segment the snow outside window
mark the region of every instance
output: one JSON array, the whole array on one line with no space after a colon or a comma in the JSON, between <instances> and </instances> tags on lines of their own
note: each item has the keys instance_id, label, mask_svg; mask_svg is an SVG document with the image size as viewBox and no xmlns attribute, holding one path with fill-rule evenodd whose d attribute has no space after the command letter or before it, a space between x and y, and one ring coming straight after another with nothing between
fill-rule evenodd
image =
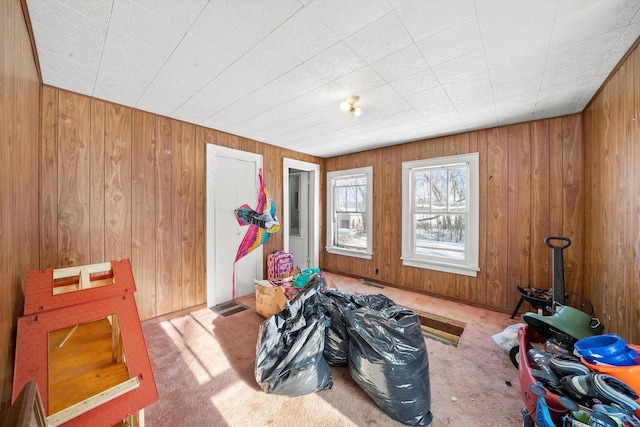
<instances>
[{"instance_id":1,"label":"snow outside window","mask_svg":"<svg viewBox=\"0 0 640 427\"><path fill-rule=\"evenodd\" d=\"M479 185L479 158L478 153L406 162L402 164L403 183L402 211L403 216L402 245L402 258L404 265L466 275L475 277L478 271Z\"/></svg>"},{"instance_id":2,"label":"snow outside window","mask_svg":"<svg viewBox=\"0 0 640 427\"><path fill-rule=\"evenodd\" d=\"M372 257L372 234L371 229L373 222L373 167L368 167L337 171L327 173L327 245L326 250L331 253L369 259Z\"/></svg>"}]
</instances>

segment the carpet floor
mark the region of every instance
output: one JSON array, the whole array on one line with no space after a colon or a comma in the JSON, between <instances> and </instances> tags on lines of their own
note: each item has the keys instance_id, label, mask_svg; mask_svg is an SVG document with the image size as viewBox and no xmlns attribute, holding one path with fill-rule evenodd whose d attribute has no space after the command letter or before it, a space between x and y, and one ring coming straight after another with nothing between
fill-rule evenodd
<instances>
[{"instance_id":1,"label":"carpet floor","mask_svg":"<svg viewBox=\"0 0 640 427\"><path fill-rule=\"evenodd\" d=\"M297 398L265 394L254 379L254 368L258 329L264 319L255 312L255 297L250 295L236 299L248 309L224 316L209 309L198 310L184 316L145 327L144 332L160 399L145 409L145 423L147 427L178 426L402 426L379 409L367 394L354 382L347 367L331 367L333 388ZM326 274L341 291L353 294L384 294L399 304L420 312L451 319L465 326L456 346L425 337L430 366L432 426L514 427L523 424L519 409L523 406L517 370L512 364L507 353L495 343L492 337L518 321L510 319L509 315L388 287L380 288L343 276Z\"/></svg>"}]
</instances>

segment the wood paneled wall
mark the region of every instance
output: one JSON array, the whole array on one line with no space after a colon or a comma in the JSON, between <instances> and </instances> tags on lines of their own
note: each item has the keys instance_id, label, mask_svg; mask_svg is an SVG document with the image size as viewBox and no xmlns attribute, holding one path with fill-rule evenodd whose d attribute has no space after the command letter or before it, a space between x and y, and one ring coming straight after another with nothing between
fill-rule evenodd
<instances>
[{"instance_id":1,"label":"wood paneled wall","mask_svg":"<svg viewBox=\"0 0 640 427\"><path fill-rule=\"evenodd\" d=\"M27 271L38 267L38 161L40 82L32 50L28 29L19 0L0 1L0 243L0 422L5 419L11 398L17 317L22 314L24 286Z\"/></svg>"},{"instance_id":2,"label":"wood paneled wall","mask_svg":"<svg viewBox=\"0 0 640 427\"><path fill-rule=\"evenodd\" d=\"M593 301L609 332L618 333L630 343L640 343L640 82L640 48L636 46L584 111L585 191L585 243L584 284L585 292Z\"/></svg>"},{"instance_id":3,"label":"wood paneled wall","mask_svg":"<svg viewBox=\"0 0 640 427\"><path fill-rule=\"evenodd\" d=\"M137 287L136 298L141 319L145 320L191 308L206 302L205 258L205 144L210 143L251 152L262 154L265 181L278 208L282 207L282 170L284 157L322 164L323 159L305 155L243 138L44 85L42 108L41 182L40 195L42 210L40 217L40 266L56 268L100 262L130 257ZM283 247L282 233L277 233L265 244L264 255Z\"/></svg>"},{"instance_id":4,"label":"wood paneled wall","mask_svg":"<svg viewBox=\"0 0 640 427\"><path fill-rule=\"evenodd\" d=\"M321 265L325 269L366 278L404 288L450 298L500 311L511 312L519 300L516 285L551 288L551 250L542 242L547 235L559 235L569 237L573 244L564 251L566 289L578 293L582 292L583 212L581 126L580 114L501 127L416 142L327 159L326 172L373 165L374 177L374 196L373 257L371 261L323 252ZM400 260L402 224L401 197L401 164L405 161L460 154L479 151L480 159L480 272L476 278L404 266Z\"/></svg>"}]
</instances>

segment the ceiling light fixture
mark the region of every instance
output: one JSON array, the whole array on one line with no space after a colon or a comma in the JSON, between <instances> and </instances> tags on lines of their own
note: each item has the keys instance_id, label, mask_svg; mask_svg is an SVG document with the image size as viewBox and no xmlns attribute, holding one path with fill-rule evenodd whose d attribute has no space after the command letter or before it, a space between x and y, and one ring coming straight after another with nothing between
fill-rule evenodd
<instances>
[{"instance_id":1,"label":"ceiling light fixture","mask_svg":"<svg viewBox=\"0 0 640 427\"><path fill-rule=\"evenodd\" d=\"M340 105L341 110L349 112L351 116L360 116L362 111L358 106L359 96L354 96L349 98L348 98L341 102Z\"/></svg>"}]
</instances>

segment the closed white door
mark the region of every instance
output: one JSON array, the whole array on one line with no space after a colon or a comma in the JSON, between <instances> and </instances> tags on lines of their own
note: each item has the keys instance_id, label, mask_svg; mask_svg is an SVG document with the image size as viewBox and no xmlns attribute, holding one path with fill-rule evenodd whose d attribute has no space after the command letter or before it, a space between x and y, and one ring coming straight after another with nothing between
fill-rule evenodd
<instances>
[{"instance_id":1,"label":"closed white door","mask_svg":"<svg viewBox=\"0 0 640 427\"><path fill-rule=\"evenodd\" d=\"M207 149L207 302L209 307L231 300L234 277L234 263L240 243L250 227L238 224L233 210L247 203L253 209L257 208L259 187L258 172L262 165L262 156L208 144ZM235 277L236 297L247 295L254 292L254 279L261 279L263 274L262 260L263 256L262 245L255 250L246 255L235 263Z\"/></svg>"}]
</instances>

